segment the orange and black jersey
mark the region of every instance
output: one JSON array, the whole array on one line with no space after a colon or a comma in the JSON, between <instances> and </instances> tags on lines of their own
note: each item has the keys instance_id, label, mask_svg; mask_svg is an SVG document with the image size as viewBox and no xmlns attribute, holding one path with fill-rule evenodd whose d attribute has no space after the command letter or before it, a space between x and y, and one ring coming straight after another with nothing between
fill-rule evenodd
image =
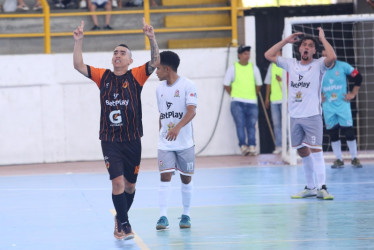
<instances>
[{"instance_id":1,"label":"orange and black jersey","mask_svg":"<svg viewBox=\"0 0 374 250\"><path fill-rule=\"evenodd\" d=\"M126 72L124 75L116 76L111 70L107 69L97 68L87 65L88 73L88 77L96 83L100 90L101 115L100 120L100 140L104 141L121 142L137 140L143 135L141 99L140 99L143 86L150 75L147 71L147 67L148 63L147 63L139 67L134 68Z\"/></svg>"}]
</instances>

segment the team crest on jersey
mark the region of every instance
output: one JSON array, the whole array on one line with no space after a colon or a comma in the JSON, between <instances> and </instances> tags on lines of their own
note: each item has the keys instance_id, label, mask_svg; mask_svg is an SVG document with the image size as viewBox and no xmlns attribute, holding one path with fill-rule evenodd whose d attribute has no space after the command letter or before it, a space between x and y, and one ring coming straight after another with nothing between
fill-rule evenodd
<instances>
[{"instance_id":1,"label":"team crest on jersey","mask_svg":"<svg viewBox=\"0 0 374 250\"><path fill-rule=\"evenodd\" d=\"M302 92L300 91L296 93L296 96L295 101L297 102L301 102L302 100Z\"/></svg>"},{"instance_id":2,"label":"team crest on jersey","mask_svg":"<svg viewBox=\"0 0 374 250\"><path fill-rule=\"evenodd\" d=\"M180 97L179 92L179 90L176 90L174 96L175 97Z\"/></svg>"},{"instance_id":3,"label":"team crest on jersey","mask_svg":"<svg viewBox=\"0 0 374 250\"><path fill-rule=\"evenodd\" d=\"M122 87L125 88L127 88L129 84L127 80L126 81L122 83Z\"/></svg>"},{"instance_id":4,"label":"team crest on jersey","mask_svg":"<svg viewBox=\"0 0 374 250\"><path fill-rule=\"evenodd\" d=\"M175 125L175 124L171 122L167 125L168 127L168 131L169 131L176 126Z\"/></svg>"},{"instance_id":5,"label":"team crest on jersey","mask_svg":"<svg viewBox=\"0 0 374 250\"><path fill-rule=\"evenodd\" d=\"M337 76L341 75L340 74L339 71L336 71L335 74Z\"/></svg>"},{"instance_id":6,"label":"team crest on jersey","mask_svg":"<svg viewBox=\"0 0 374 250\"><path fill-rule=\"evenodd\" d=\"M337 94L336 93L332 93L331 95L331 99L330 100L332 101L337 100Z\"/></svg>"}]
</instances>

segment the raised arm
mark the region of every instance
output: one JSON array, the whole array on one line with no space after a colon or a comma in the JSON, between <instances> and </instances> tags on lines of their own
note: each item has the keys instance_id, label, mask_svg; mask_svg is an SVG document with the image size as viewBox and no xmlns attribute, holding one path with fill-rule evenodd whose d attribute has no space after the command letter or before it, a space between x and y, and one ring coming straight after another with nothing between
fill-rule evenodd
<instances>
[{"instance_id":1,"label":"raised arm","mask_svg":"<svg viewBox=\"0 0 374 250\"><path fill-rule=\"evenodd\" d=\"M75 41L74 45L73 58L74 68L82 74L86 76L88 76L88 72L87 67L84 63L83 61L82 50L82 46L84 34L83 32L84 26L84 21L81 21L80 27L79 25L75 31L74 29L73 36Z\"/></svg>"},{"instance_id":2,"label":"raised arm","mask_svg":"<svg viewBox=\"0 0 374 250\"><path fill-rule=\"evenodd\" d=\"M295 33L284 39L274 45L268 50L266 51L264 55L267 60L271 62L276 63L277 57L277 53L288 43L294 43L298 41L298 36L304 34L300 32L297 33Z\"/></svg>"},{"instance_id":3,"label":"raised arm","mask_svg":"<svg viewBox=\"0 0 374 250\"><path fill-rule=\"evenodd\" d=\"M318 27L319 31L319 39L323 45L324 48L326 53L326 59L324 60L325 66L329 68L333 65L337 58L337 57L334 50L325 37L325 34L322 28L320 27Z\"/></svg>"},{"instance_id":4,"label":"raised arm","mask_svg":"<svg viewBox=\"0 0 374 250\"><path fill-rule=\"evenodd\" d=\"M152 26L147 24L145 21L145 18L143 18L143 30L144 34L148 37L150 43L151 53L151 60L148 65L148 72L151 74L155 69L159 63L160 62L160 58L158 45L156 40L154 30Z\"/></svg>"}]
</instances>

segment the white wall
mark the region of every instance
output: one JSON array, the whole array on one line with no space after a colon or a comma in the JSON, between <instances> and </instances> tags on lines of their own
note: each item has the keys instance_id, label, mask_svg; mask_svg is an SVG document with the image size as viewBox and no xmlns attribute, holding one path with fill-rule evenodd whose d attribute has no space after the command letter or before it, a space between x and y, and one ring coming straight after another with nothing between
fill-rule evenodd
<instances>
[{"instance_id":1,"label":"white wall","mask_svg":"<svg viewBox=\"0 0 374 250\"><path fill-rule=\"evenodd\" d=\"M87 160L102 160L101 145L98 139L100 109L99 98L99 91L95 84L73 69L72 60L72 54L59 54L49 55L40 54L36 55L14 55L0 56L0 66L2 70L0 81L0 165L51 162ZM217 117L223 89L222 83L226 67L226 58L228 50L224 47L214 49L199 49L175 50L181 58L181 64L179 68L179 74L188 77L197 84L198 92L198 104L197 115L193 121L194 125L196 148L196 153L206 144L212 132ZM143 150L142 154L144 158L156 157L157 153L158 127L158 113L155 94L155 89L159 82L154 73L149 79L143 89L142 95L144 135L142 139ZM225 93L223 101L223 106L216 132L211 142L201 155L227 155L239 153L238 143L233 122L229 108L229 96ZM99 67L112 68L111 61L112 52L106 53L84 53L84 63ZM149 60L150 56L150 51L133 51L134 62L133 66L137 66ZM231 49L229 65L237 59L236 48Z\"/></svg>"}]
</instances>

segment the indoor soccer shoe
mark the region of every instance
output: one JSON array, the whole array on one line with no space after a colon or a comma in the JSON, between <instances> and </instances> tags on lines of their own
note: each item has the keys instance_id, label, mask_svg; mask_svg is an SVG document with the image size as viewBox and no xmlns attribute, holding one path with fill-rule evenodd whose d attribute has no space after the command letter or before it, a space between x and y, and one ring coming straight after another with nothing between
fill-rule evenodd
<instances>
[{"instance_id":1,"label":"indoor soccer shoe","mask_svg":"<svg viewBox=\"0 0 374 250\"><path fill-rule=\"evenodd\" d=\"M128 240L134 238L134 233L132 232L131 225L127 222L121 224L121 222L115 216L115 224L114 237L119 240Z\"/></svg>"},{"instance_id":2,"label":"indoor soccer shoe","mask_svg":"<svg viewBox=\"0 0 374 250\"><path fill-rule=\"evenodd\" d=\"M334 161L333 165L331 165L331 168L344 168L344 162L342 160L338 159Z\"/></svg>"},{"instance_id":3,"label":"indoor soccer shoe","mask_svg":"<svg viewBox=\"0 0 374 250\"><path fill-rule=\"evenodd\" d=\"M358 158L354 158L354 160L353 158L351 162L352 166L353 167L358 168L362 168L362 164L361 164L359 159Z\"/></svg>"},{"instance_id":4,"label":"indoor soccer shoe","mask_svg":"<svg viewBox=\"0 0 374 250\"><path fill-rule=\"evenodd\" d=\"M190 228L191 226L190 217L187 215L183 215L182 213L181 219L179 224L180 228Z\"/></svg>"},{"instance_id":5,"label":"indoor soccer shoe","mask_svg":"<svg viewBox=\"0 0 374 250\"><path fill-rule=\"evenodd\" d=\"M156 226L156 230L165 230L169 228L169 225L168 220L166 216L161 216L159 220L157 222Z\"/></svg>"},{"instance_id":6,"label":"indoor soccer shoe","mask_svg":"<svg viewBox=\"0 0 374 250\"><path fill-rule=\"evenodd\" d=\"M123 239L125 240L129 240L134 238L134 232L133 234L132 229L130 224L127 220L127 222L121 224L121 226L125 236Z\"/></svg>"},{"instance_id":7,"label":"indoor soccer shoe","mask_svg":"<svg viewBox=\"0 0 374 250\"><path fill-rule=\"evenodd\" d=\"M334 196L328 193L327 190L326 185L322 185L322 188L317 190L317 198L319 198L325 200L333 200L334 198Z\"/></svg>"},{"instance_id":8,"label":"indoor soccer shoe","mask_svg":"<svg viewBox=\"0 0 374 250\"><path fill-rule=\"evenodd\" d=\"M298 193L291 196L292 199L299 199L304 198L313 197L317 195L316 189L315 188L311 189L308 189L306 185L304 189L305 190L303 190Z\"/></svg>"}]
</instances>

